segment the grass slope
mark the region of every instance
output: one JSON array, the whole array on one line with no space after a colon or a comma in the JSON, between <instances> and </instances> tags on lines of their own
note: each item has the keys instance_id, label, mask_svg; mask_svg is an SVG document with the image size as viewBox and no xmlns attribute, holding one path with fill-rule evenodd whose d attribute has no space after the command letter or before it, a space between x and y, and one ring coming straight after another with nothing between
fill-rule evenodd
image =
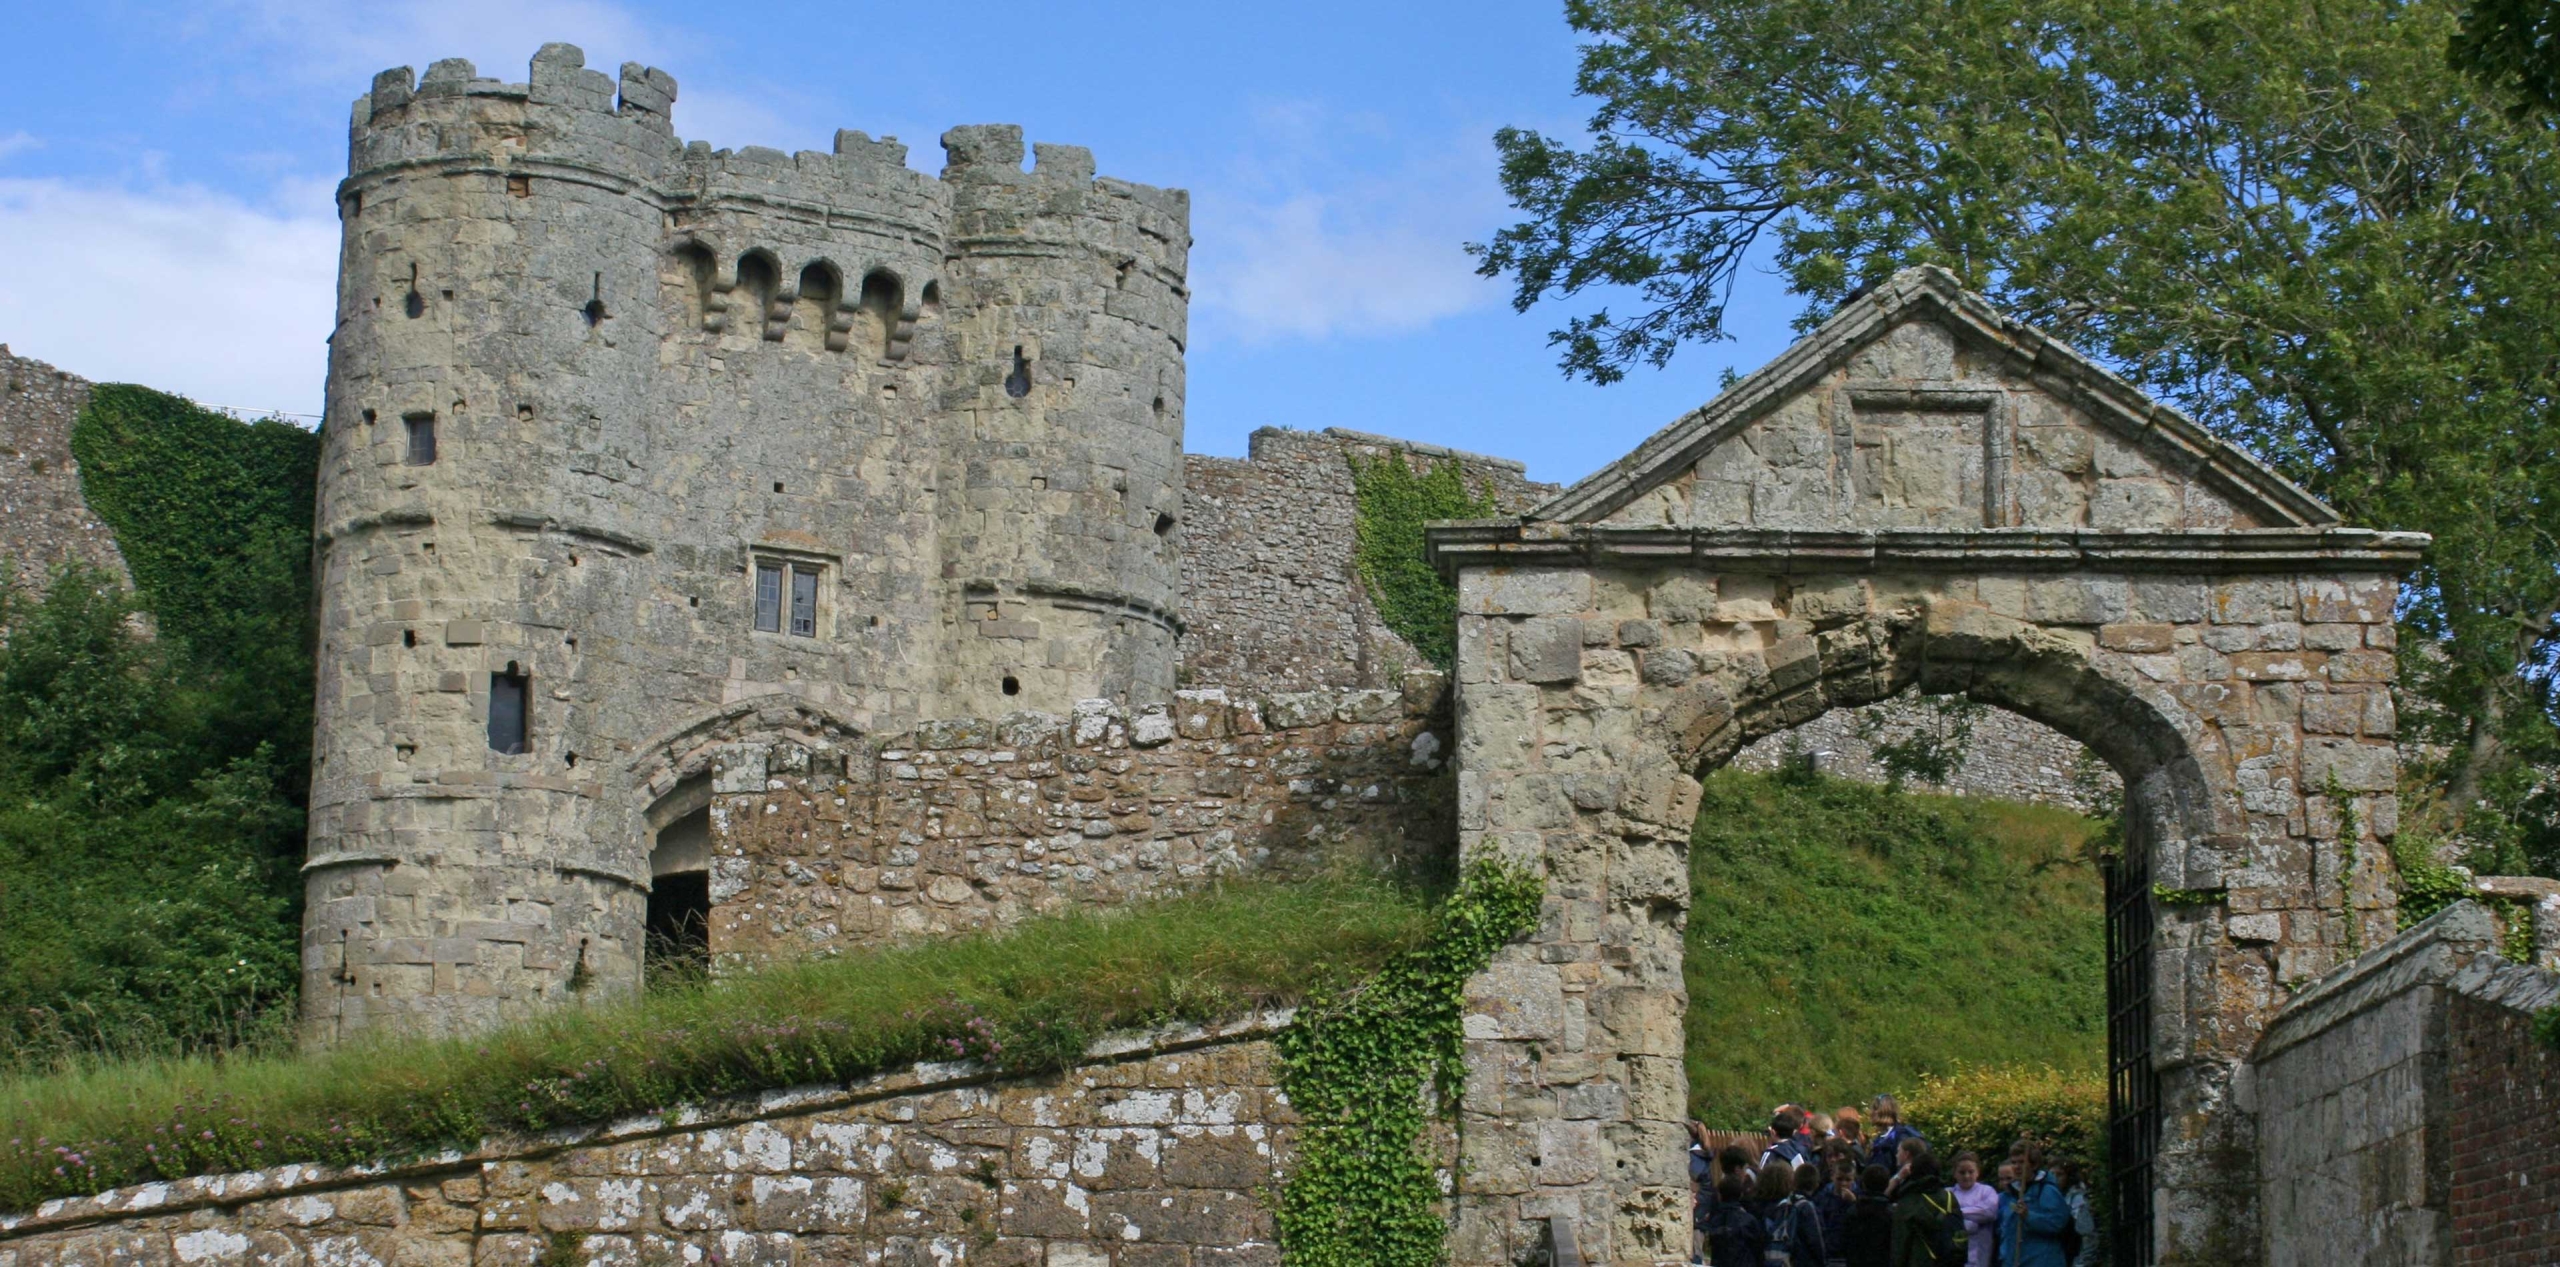
<instances>
[{"instance_id":1,"label":"grass slope","mask_svg":"<svg viewBox=\"0 0 2560 1267\"><path fill-rule=\"evenodd\" d=\"M346 1164L473 1144L490 1132L543 1129L781 1086L840 1081L926 1059L974 1058L1021 1071L1064 1067L1102 1030L1153 1023L1218 1019L1360 981L1426 938L1433 915L1420 895L1375 881L1325 880L1287 884L1242 883L1123 911L1034 919L1003 933L849 954L612 1005L566 1009L485 1037L434 1042L382 1039L318 1056L104 1062L50 1076L0 1081L0 1211L128 1183L299 1161Z\"/></svg>"},{"instance_id":2,"label":"grass slope","mask_svg":"<svg viewBox=\"0 0 2560 1267\"><path fill-rule=\"evenodd\" d=\"M1924 1073L1946 1073L1965 1065L2050 1065L2069 1072L2099 1069L2104 1057L2103 915L2100 882L2082 847L2097 824L2066 811L1997 801L1917 795L1837 780L1723 771L1708 779L1691 852L1692 907L1687 930L1687 1071L1692 1116L1716 1125L1764 1125L1774 1104L1791 1101L1829 1108L1915 1087Z\"/></svg>"}]
</instances>

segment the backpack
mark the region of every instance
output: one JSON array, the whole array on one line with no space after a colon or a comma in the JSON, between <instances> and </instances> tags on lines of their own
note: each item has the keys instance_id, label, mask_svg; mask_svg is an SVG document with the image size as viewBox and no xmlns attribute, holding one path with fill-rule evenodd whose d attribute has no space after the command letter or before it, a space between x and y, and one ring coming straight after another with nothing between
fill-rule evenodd
<instances>
[{"instance_id":1,"label":"backpack","mask_svg":"<svg viewBox=\"0 0 2560 1267\"><path fill-rule=\"evenodd\" d=\"M1921 1199L1926 1207L1938 1217L1928 1237L1928 1248L1936 1267L1967 1267L1970 1239L1960 1201L1952 1189L1942 1188L1935 1193L1923 1195Z\"/></svg>"},{"instance_id":2,"label":"backpack","mask_svg":"<svg viewBox=\"0 0 2560 1267\"><path fill-rule=\"evenodd\" d=\"M1756 1243L1765 1239L1765 1230L1756 1217L1739 1202L1719 1202L1709 1217L1707 1229L1712 1262L1718 1267L1744 1264Z\"/></svg>"},{"instance_id":3,"label":"backpack","mask_svg":"<svg viewBox=\"0 0 2560 1267\"><path fill-rule=\"evenodd\" d=\"M1797 1212L1803 1198L1792 1196L1770 1205L1764 1216L1764 1225L1768 1234L1763 1256L1769 1267L1793 1267L1794 1238L1798 1219Z\"/></svg>"}]
</instances>

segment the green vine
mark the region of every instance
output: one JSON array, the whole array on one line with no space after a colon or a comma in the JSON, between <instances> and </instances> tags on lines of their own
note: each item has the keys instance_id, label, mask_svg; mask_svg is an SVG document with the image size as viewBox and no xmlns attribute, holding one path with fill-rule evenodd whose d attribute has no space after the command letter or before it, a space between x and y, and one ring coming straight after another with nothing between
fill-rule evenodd
<instances>
[{"instance_id":1,"label":"green vine","mask_svg":"<svg viewBox=\"0 0 2560 1267\"><path fill-rule=\"evenodd\" d=\"M2392 841L2391 851L2401 879L2397 926L2404 931L2458 901L2473 895L2469 876L2457 868L2438 860L2428 839L2419 834L2405 832Z\"/></svg>"},{"instance_id":2,"label":"green vine","mask_svg":"<svg viewBox=\"0 0 2560 1267\"><path fill-rule=\"evenodd\" d=\"M2355 900L2354 879L2360 860L2358 844L2363 826L2354 799L2342 789L2333 770L2326 781L2326 796L2338 809L2340 821L2339 836L2341 855L2340 879L2342 910L2344 918L2346 955L2350 960L2359 957L2363 950L2361 927Z\"/></svg>"},{"instance_id":3,"label":"green vine","mask_svg":"<svg viewBox=\"0 0 2560 1267\"><path fill-rule=\"evenodd\" d=\"M2508 961L2523 965L2532 965L2536 958L2536 914L2533 902L2516 899L2500 899L2496 904L2499 909L2501 930L2501 956Z\"/></svg>"},{"instance_id":4,"label":"green vine","mask_svg":"<svg viewBox=\"0 0 2560 1267\"><path fill-rule=\"evenodd\" d=\"M2213 888L2181 889L2155 884L2152 891L2153 900L2165 905L2176 906L2196 906L2213 905L2223 902L2227 896L2227 888Z\"/></svg>"},{"instance_id":5,"label":"green vine","mask_svg":"<svg viewBox=\"0 0 2560 1267\"><path fill-rule=\"evenodd\" d=\"M1279 1241L1292 1267L1434 1267L1442 1261L1445 1233L1434 1161L1421 1148L1421 1135L1431 1116L1453 1113L1464 1078L1461 1020L1463 983L1486 966L1498 948L1535 928L1544 886L1533 874L1482 861L1469 867L1439 913L1431 940L1394 961L1360 989L1341 997L1311 1002L1277 1040L1282 1088L1305 1124L1294 1168L1280 1194L1276 1214Z\"/></svg>"},{"instance_id":6,"label":"green vine","mask_svg":"<svg viewBox=\"0 0 2560 1267\"><path fill-rule=\"evenodd\" d=\"M1451 669L1455 657L1456 590L1429 565L1423 532L1431 521L1487 517L1497 510L1490 491L1470 492L1459 464L1447 460L1420 471L1402 454L1389 453L1372 459L1348 456L1355 492L1355 564L1385 625L1444 671Z\"/></svg>"}]
</instances>

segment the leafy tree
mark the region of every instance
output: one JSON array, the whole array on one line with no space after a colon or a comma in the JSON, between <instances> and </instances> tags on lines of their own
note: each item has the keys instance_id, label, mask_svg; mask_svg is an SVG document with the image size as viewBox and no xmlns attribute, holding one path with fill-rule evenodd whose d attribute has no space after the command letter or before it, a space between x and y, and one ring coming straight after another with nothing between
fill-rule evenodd
<instances>
[{"instance_id":1,"label":"leafy tree","mask_svg":"<svg viewBox=\"0 0 2560 1267\"><path fill-rule=\"evenodd\" d=\"M1804 326L1899 268L1930 261L2266 457L2360 524L2431 531L2438 544L2403 601L2406 722L2442 747L2448 830L2560 865L2548 774L2560 752L2552 720L2560 638L2560 468L2553 414L2560 381L2560 128L2510 116L2448 62L2462 14L2439 0L1878 0L1845 6L1821 0L1568 0L1568 20L1588 35L1576 86L1598 105L1585 143L1508 128L1497 135L1505 187L1526 217L1477 248L1484 273L1514 280L1516 306L1581 295L1632 300L1575 317L1553 335L1566 372L1608 383L1637 363L1662 366L1681 344L1727 338L1726 304L1739 271L1766 257L1804 301Z\"/></svg>"},{"instance_id":2,"label":"leafy tree","mask_svg":"<svg viewBox=\"0 0 2560 1267\"><path fill-rule=\"evenodd\" d=\"M2463 16L2449 51L2451 63L2494 91L2513 94L2509 112L2517 117L2560 111L2560 4L2549 0L2475 0Z\"/></svg>"}]
</instances>

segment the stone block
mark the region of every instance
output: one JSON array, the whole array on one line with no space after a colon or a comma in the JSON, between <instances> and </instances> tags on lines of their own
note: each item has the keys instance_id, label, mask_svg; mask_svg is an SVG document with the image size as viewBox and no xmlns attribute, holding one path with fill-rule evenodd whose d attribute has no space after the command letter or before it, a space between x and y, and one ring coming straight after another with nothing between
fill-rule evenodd
<instances>
[{"instance_id":1,"label":"stone block","mask_svg":"<svg viewBox=\"0 0 2560 1267\"><path fill-rule=\"evenodd\" d=\"M1331 692L1311 691L1276 694L1265 700L1262 707L1262 719L1271 729L1284 731L1307 728L1332 721L1338 700Z\"/></svg>"},{"instance_id":2,"label":"stone block","mask_svg":"<svg viewBox=\"0 0 2560 1267\"><path fill-rule=\"evenodd\" d=\"M1571 683L1580 675L1582 652L1582 622L1568 617L1540 617L1516 624L1509 632L1507 669L1512 680L1544 685Z\"/></svg>"},{"instance_id":3,"label":"stone block","mask_svg":"<svg viewBox=\"0 0 2560 1267\"><path fill-rule=\"evenodd\" d=\"M1130 721L1129 736L1132 746L1142 748L1159 747L1172 741L1177 736L1177 724L1173 715L1162 705L1150 705Z\"/></svg>"},{"instance_id":4,"label":"stone block","mask_svg":"<svg viewBox=\"0 0 2560 1267\"><path fill-rule=\"evenodd\" d=\"M2119 622L2102 626L2099 631L2099 644L2111 650L2137 654L2153 654L2172 650L2175 626L2161 622Z\"/></svg>"},{"instance_id":5,"label":"stone block","mask_svg":"<svg viewBox=\"0 0 2560 1267\"><path fill-rule=\"evenodd\" d=\"M1469 570L1460 577L1460 611L1488 615L1561 615L1581 613L1592 606L1593 583L1589 573L1578 570L1552 570L1490 568Z\"/></svg>"},{"instance_id":6,"label":"stone block","mask_svg":"<svg viewBox=\"0 0 2560 1267\"><path fill-rule=\"evenodd\" d=\"M1230 702L1224 689L1211 688L1203 690L1180 690L1175 693L1174 715L1178 732L1185 739L1203 739L1220 737L1228 733L1227 716Z\"/></svg>"},{"instance_id":7,"label":"stone block","mask_svg":"<svg viewBox=\"0 0 2560 1267\"><path fill-rule=\"evenodd\" d=\"M1474 1040L1551 1041L1563 1036L1566 1003L1562 976L1554 965L1503 959L1468 981L1466 989L1467 1011L1463 1021L1465 1037Z\"/></svg>"},{"instance_id":8,"label":"stone block","mask_svg":"<svg viewBox=\"0 0 2560 1267\"><path fill-rule=\"evenodd\" d=\"M1600 1123L1588 1120L1544 1120L1534 1124L1535 1153L1530 1160L1539 1186L1569 1186L1596 1182L1602 1173L1604 1152Z\"/></svg>"}]
</instances>

